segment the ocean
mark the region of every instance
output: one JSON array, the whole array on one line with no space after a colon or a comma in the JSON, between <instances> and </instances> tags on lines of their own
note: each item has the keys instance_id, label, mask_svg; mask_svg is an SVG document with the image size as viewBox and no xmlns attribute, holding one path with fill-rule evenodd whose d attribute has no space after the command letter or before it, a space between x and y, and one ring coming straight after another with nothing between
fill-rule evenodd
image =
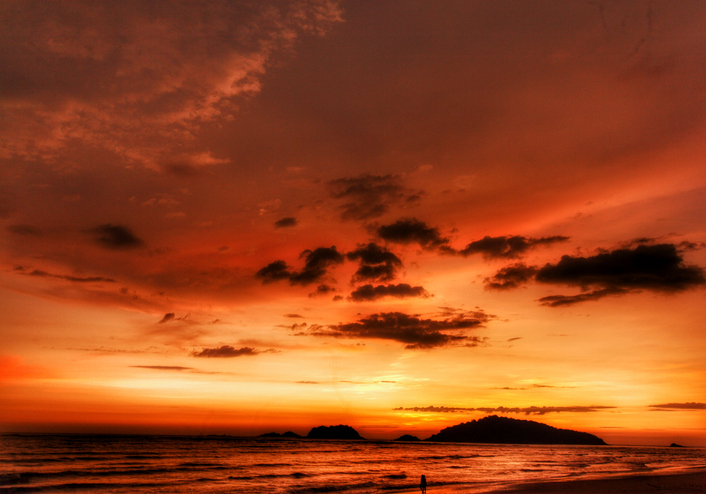
<instances>
[{"instance_id":1,"label":"ocean","mask_svg":"<svg viewBox=\"0 0 706 494\"><path fill-rule=\"evenodd\" d=\"M470 493L498 489L528 482L579 479L599 479L628 475L652 473L683 473L706 468L706 448L599 446L543 446L367 441L328 441L200 436L20 435L0 435L0 493L46 492L77 493L268 493L391 493L417 490L421 474L426 475L430 492L440 486L462 489Z\"/></svg>"}]
</instances>

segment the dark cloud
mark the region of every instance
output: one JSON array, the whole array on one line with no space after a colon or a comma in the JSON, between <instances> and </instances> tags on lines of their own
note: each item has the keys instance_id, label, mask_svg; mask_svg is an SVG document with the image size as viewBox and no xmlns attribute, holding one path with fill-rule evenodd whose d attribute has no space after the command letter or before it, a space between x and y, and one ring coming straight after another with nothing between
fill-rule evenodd
<instances>
[{"instance_id":1,"label":"dark cloud","mask_svg":"<svg viewBox=\"0 0 706 494\"><path fill-rule=\"evenodd\" d=\"M605 289L645 289L666 292L678 292L697 286L706 284L703 269L697 266L686 266L675 245L671 244L657 244L655 245L639 245L633 249L625 248L602 253L589 257L574 257L566 255L555 265L548 264L538 270L535 278L539 282L587 287L596 286Z\"/></svg>"},{"instance_id":2,"label":"dark cloud","mask_svg":"<svg viewBox=\"0 0 706 494\"><path fill-rule=\"evenodd\" d=\"M649 405L649 407L663 411L695 410L706 410L706 403L692 402L688 402L684 403L670 403L653 405Z\"/></svg>"},{"instance_id":3,"label":"dark cloud","mask_svg":"<svg viewBox=\"0 0 706 494\"><path fill-rule=\"evenodd\" d=\"M679 246L672 244L649 244L655 239L647 238L632 240L629 245L633 246L602 252L594 256L586 257L563 256L557 264L547 264L543 267L528 266L523 263L516 263L502 268L492 277L485 279L486 289L505 290L517 288L533 279L540 283L579 286L583 292L575 295L553 295L540 298L539 302L543 305L553 307L567 306L583 302L601 299L608 296L621 295L640 290L650 290L660 292L675 293L706 284L706 279L702 267L686 265L680 252L691 250L694 244L682 242Z\"/></svg>"},{"instance_id":4,"label":"dark cloud","mask_svg":"<svg viewBox=\"0 0 706 494\"><path fill-rule=\"evenodd\" d=\"M45 271L36 269L29 271L21 266L16 266L13 270L14 272L35 277L43 277L66 280L67 281L79 283L89 283L102 282L113 283L117 280L105 277L80 277L69 275L62 275L50 273Z\"/></svg>"},{"instance_id":5,"label":"dark cloud","mask_svg":"<svg viewBox=\"0 0 706 494\"><path fill-rule=\"evenodd\" d=\"M343 255L337 251L335 246L328 248L321 247L314 250L307 250L302 253L300 257L304 257L305 261L305 266L300 272L291 274L290 283L295 284L307 285L320 280L327 274L327 270L330 266L343 263L344 259Z\"/></svg>"},{"instance_id":6,"label":"dark cloud","mask_svg":"<svg viewBox=\"0 0 706 494\"><path fill-rule=\"evenodd\" d=\"M292 227L297 225L298 223L297 219L293 217L286 217L279 220L274 223L275 228L279 228Z\"/></svg>"},{"instance_id":7,"label":"dark cloud","mask_svg":"<svg viewBox=\"0 0 706 494\"><path fill-rule=\"evenodd\" d=\"M264 283L268 283L292 278L292 274L286 262L282 260L277 260L262 268L257 272L255 276L261 278Z\"/></svg>"},{"instance_id":8,"label":"dark cloud","mask_svg":"<svg viewBox=\"0 0 706 494\"><path fill-rule=\"evenodd\" d=\"M289 318L302 318L305 317L299 314L291 313L290 313L288 314L284 314L284 317Z\"/></svg>"},{"instance_id":9,"label":"dark cloud","mask_svg":"<svg viewBox=\"0 0 706 494\"><path fill-rule=\"evenodd\" d=\"M353 277L351 282L374 281L388 281L393 280L396 276L397 270L402 267L403 263L396 255L384 247L381 247L374 243L370 243L366 245L359 245L357 249L346 254L347 259L353 261L359 261L360 265Z\"/></svg>"},{"instance_id":10,"label":"dark cloud","mask_svg":"<svg viewBox=\"0 0 706 494\"><path fill-rule=\"evenodd\" d=\"M109 224L103 224L89 230L89 233L96 235L95 241L106 248L117 249L129 249L143 246L143 241L135 236L130 229L124 226Z\"/></svg>"},{"instance_id":11,"label":"dark cloud","mask_svg":"<svg viewBox=\"0 0 706 494\"><path fill-rule=\"evenodd\" d=\"M555 307L566 306L587 301L598 300L607 296L627 294L631 291L616 287L609 287L607 288L599 289L575 295L560 295L548 296L540 298L539 301L543 305L551 307Z\"/></svg>"},{"instance_id":12,"label":"dark cloud","mask_svg":"<svg viewBox=\"0 0 706 494\"><path fill-rule=\"evenodd\" d=\"M322 284L318 286L316 290L308 295L308 297L312 298L320 296L325 296L331 293L336 292L336 289L326 284Z\"/></svg>"},{"instance_id":13,"label":"dark cloud","mask_svg":"<svg viewBox=\"0 0 706 494\"><path fill-rule=\"evenodd\" d=\"M347 299L355 302L368 301L372 301L389 296L398 298L419 297L427 298L431 295L421 286L412 286L408 284L386 285L380 285L374 286L370 283L357 288Z\"/></svg>"},{"instance_id":14,"label":"dark cloud","mask_svg":"<svg viewBox=\"0 0 706 494\"><path fill-rule=\"evenodd\" d=\"M560 236L556 236L537 238L529 238L522 236L503 236L495 237L485 236L484 238L470 243L462 250L458 252L465 257L474 254L481 254L487 258L516 258L533 248L540 245L547 245L559 242L567 241L570 237Z\"/></svg>"},{"instance_id":15,"label":"dark cloud","mask_svg":"<svg viewBox=\"0 0 706 494\"><path fill-rule=\"evenodd\" d=\"M304 268L300 271L295 271L291 270L285 261L281 260L276 261L259 270L255 276L262 279L264 283L278 281L288 279L291 285L307 285L322 280L327 274L329 266L344 263L344 256L333 246L329 248L318 248L314 250L307 250L303 251L299 258L305 258L305 263Z\"/></svg>"},{"instance_id":16,"label":"dark cloud","mask_svg":"<svg viewBox=\"0 0 706 494\"><path fill-rule=\"evenodd\" d=\"M407 408L401 407L393 409L396 411L409 411L433 413L463 413L472 412L495 413L509 413L531 415L543 415L549 413L560 413L564 412L581 413L597 412L609 409L614 409L617 407L609 406L567 406L563 407L551 406L536 407L538 406L524 407L485 407L477 408L434 406L429 406L425 407L413 407Z\"/></svg>"},{"instance_id":17,"label":"dark cloud","mask_svg":"<svg viewBox=\"0 0 706 494\"><path fill-rule=\"evenodd\" d=\"M232 346L224 345L217 348L205 348L198 352L194 351L190 355L194 357L213 358L231 358L243 356L254 356L263 353L250 347L244 347L237 349Z\"/></svg>"},{"instance_id":18,"label":"dark cloud","mask_svg":"<svg viewBox=\"0 0 706 494\"><path fill-rule=\"evenodd\" d=\"M380 226L377 230L377 235L385 241L404 244L418 243L423 248L429 250L437 249L447 252L453 252L449 245L449 239L441 236L437 228L427 226L426 223L413 218L399 220L392 224Z\"/></svg>"},{"instance_id":19,"label":"dark cloud","mask_svg":"<svg viewBox=\"0 0 706 494\"><path fill-rule=\"evenodd\" d=\"M464 332L485 326L491 316L480 311L462 313L442 320L426 319L398 312L394 312L374 314L360 319L356 322L327 326L311 326L307 334L342 338L381 339L398 341L406 344L406 348L412 349L441 347L451 345L457 345L476 346L484 342L484 338L467 336Z\"/></svg>"},{"instance_id":20,"label":"dark cloud","mask_svg":"<svg viewBox=\"0 0 706 494\"><path fill-rule=\"evenodd\" d=\"M157 323L159 324L166 323L175 319L175 313L166 313L162 319Z\"/></svg>"},{"instance_id":21,"label":"dark cloud","mask_svg":"<svg viewBox=\"0 0 706 494\"><path fill-rule=\"evenodd\" d=\"M523 263L516 263L500 269L492 278L486 278L484 281L486 285L486 289L497 290L506 290L516 288L530 281L537 272L537 268L533 266L528 266Z\"/></svg>"},{"instance_id":22,"label":"dark cloud","mask_svg":"<svg viewBox=\"0 0 706 494\"><path fill-rule=\"evenodd\" d=\"M339 207L342 212L340 217L344 220L356 220L363 221L379 217L386 213L392 204L403 202L417 202L422 194L418 191L412 191L403 185L399 176L389 175L379 176L366 174L356 177L348 177L329 181L327 185L333 198L348 201Z\"/></svg>"}]
</instances>

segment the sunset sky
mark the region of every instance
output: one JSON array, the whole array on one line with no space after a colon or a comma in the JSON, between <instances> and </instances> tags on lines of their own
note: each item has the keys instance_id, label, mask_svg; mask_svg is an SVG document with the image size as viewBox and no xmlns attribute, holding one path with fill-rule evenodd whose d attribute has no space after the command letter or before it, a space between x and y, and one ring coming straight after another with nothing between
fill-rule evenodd
<instances>
[{"instance_id":1,"label":"sunset sky","mask_svg":"<svg viewBox=\"0 0 706 494\"><path fill-rule=\"evenodd\" d=\"M0 12L0 432L129 432L250 435L291 430L305 435L312 426L349 424L367 438L394 438L407 433L424 438L447 426L495 414L590 432L613 444L706 444L706 1L612 1L216 0L210 1L2 0Z\"/></svg>"}]
</instances>

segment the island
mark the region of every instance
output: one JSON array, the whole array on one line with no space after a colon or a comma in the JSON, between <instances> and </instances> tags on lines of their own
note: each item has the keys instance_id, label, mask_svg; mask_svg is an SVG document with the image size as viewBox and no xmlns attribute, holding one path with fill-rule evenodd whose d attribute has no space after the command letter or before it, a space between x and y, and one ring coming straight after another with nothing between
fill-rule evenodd
<instances>
[{"instance_id":1,"label":"island","mask_svg":"<svg viewBox=\"0 0 706 494\"><path fill-rule=\"evenodd\" d=\"M312 428L305 438L310 439L327 439L350 440L363 440L363 439L356 430L349 426L345 425L339 425L335 426L321 426Z\"/></svg>"},{"instance_id":2,"label":"island","mask_svg":"<svg viewBox=\"0 0 706 494\"><path fill-rule=\"evenodd\" d=\"M427 439L427 441L444 442L492 443L501 444L551 444L574 445L607 445L604 441L598 437L589 433L557 428L544 424L532 421L514 419L493 415L480 419L448 427Z\"/></svg>"},{"instance_id":3,"label":"island","mask_svg":"<svg viewBox=\"0 0 706 494\"><path fill-rule=\"evenodd\" d=\"M407 434L404 435L399 437L399 438L393 440L396 441L408 441L406 442L413 441L420 441L420 439L416 436L415 436Z\"/></svg>"},{"instance_id":4,"label":"island","mask_svg":"<svg viewBox=\"0 0 706 494\"><path fill-rule=\"evenodd\" d=\"M287 432L280 434L276 432L272 432L261 435L257 437L266 438L302 438L302 436L291 431L287 431Z\"/></svg>"}]
</instances>

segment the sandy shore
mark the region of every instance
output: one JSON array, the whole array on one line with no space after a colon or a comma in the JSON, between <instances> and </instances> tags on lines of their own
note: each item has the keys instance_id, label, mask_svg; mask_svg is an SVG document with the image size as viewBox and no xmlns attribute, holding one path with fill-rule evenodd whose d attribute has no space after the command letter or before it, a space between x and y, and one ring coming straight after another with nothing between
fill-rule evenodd
<instances>
[{"instance_id":1,"label":"sandy shore","mask_svg":"<svg viewBox=\"0 0 706 494\"><path fill-rule=\"evenodd\" d=\"M476 487L472 489L465 490L461 487L448 486L438 487L431 485L427 488L427 494L458 494L471 491L475 494L486 493L519 494L645 494L653 493L668 494L706 494L706 471L685 474L632 476L605 480L580 480L561 482L548 482L534 483L512 488L480 490ZM420 494L419 490L409 491L403 494Z\"/></svg>"}]
</instances>

